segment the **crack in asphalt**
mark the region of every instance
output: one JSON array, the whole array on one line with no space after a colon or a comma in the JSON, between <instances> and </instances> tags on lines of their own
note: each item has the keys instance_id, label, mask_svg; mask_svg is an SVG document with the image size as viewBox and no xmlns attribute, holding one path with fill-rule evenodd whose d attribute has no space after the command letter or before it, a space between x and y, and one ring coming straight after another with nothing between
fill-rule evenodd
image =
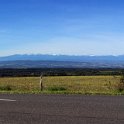
<instances>
[{"instance_id":1,"label":"crack in asphalt","mask_svg":"<svg viewBox=\"0 0 124 124\"><path fill-rule=\"evenodd\" d=\"M124 119L120 119L116 118L118 119L110 118L97 117L93 116L95 117L91 116L75 116L63 115L55 115L51 114L53 115L47 114L42 114L40 115L47 116L61 116L59 117L63 116L77 118L89 118L93 119L106 120L122 120L123 122Z\"/></svg>"},{"instance_id":2,"label":"crack in asphalt","mask_svg":"<svg viewBox=\"0 0 124 124\"><path fill-rule=\"evenodd\" d=\"M58 115L54 114L50 115L52 114L41 114L35 113L31 113L21 112L23 113L19 112L9 112L9 114L17 114L21 115L19 114L24 115L22 114L26 115L30 115L33 116L33 114L38 115L42 116L40 115L44 116L55 117L59 116L57 117L65 117L63 116L74 118L78 118L91 119L103 120L107 120L116 121L114 120L119 121L124 121L124 119L112 118L99 117L91 116L77 116L67 115L63 115L59 114L61 115L56 114Z\"/></svg>"}]
</instances>

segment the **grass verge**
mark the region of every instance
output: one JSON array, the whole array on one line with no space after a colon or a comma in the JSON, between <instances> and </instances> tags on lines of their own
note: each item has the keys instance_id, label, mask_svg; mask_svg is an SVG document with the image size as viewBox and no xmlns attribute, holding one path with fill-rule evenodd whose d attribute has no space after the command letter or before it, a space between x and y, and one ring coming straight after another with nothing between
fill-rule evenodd
<instances>
[{"instance_id":1,"label":"grass verge","mask_svg":"<svg viewBox=\"0 0 124 124\"><path fill-rule=\"evenodd\" d=\"M76 94L95 95L124 95L124 91L121 91L117 90L117 86L119 81L120 81L120 77L119 76L115 77L111 76L64 76L58 76L54 77L43 77L43 84L44 88L43 91L40 91L39 84L39 77L24 77L6 78L0 78L0 93L19 94L42 94Z\"/></svg>"}]
</instances>

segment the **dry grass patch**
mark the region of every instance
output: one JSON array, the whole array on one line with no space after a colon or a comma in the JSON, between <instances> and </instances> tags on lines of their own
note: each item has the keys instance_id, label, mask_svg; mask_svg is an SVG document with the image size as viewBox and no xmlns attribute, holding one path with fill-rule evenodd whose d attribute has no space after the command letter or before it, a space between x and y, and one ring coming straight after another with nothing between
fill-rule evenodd
<instances>
[{"instance_id":1,"label":"dry grass patch","mask_svg":"<svg viewBox=\"0 0 124 124\"><path fill-rule=\"evenodd\" d=\"M18 91L24 93L22 92L36 93L45 93L43 92L48 93L46 92L54 93L58 93L60 90L60 93L74 93L91 94L117 94L117 88L116 90L117 83L120 79L120 77L108 76L56 76L54 77L43 77L43 82L44 90L41 92L39 86L40 78L38 77L24 77L6 78L0 78L0 87L4 87L9 86L10 86L11 89L10 92L13 91ZM0 91L6 90L6 88L2 90L0 89Z\"/></svg>"}]
</instances>

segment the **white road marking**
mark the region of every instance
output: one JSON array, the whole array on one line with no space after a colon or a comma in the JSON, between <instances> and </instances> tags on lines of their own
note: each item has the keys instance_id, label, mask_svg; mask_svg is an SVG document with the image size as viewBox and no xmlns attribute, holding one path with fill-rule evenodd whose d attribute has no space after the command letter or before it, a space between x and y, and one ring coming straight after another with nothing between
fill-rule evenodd
<instances>
[{"instance_id":1,"label":"white road marking","mask_svg":"<svg viewBox=\"0 0 124 124\"><path fill-rule=\"evenodd\" d=\"M12 102L17 100L5 99L0 99L0 101L3 101Z\"/></svg>"}]
</instances>

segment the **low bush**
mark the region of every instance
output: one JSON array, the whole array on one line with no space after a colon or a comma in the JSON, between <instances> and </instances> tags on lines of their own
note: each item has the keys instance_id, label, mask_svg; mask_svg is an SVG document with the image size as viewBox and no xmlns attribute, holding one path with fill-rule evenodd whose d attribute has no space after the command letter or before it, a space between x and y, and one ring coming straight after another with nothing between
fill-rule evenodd
<instances>
[{"instance_id":1,"label":"low bush","mask_svg":"<svg viewBox=\"0 0 124 124\"><path fill-rule=\"evenodd\" d=\"M9 91L10 91L12 90L11 86L7 85L5 86L0 86L0 90Z\"/></svg>"},{"instance_id":2,"label":"low bush","mask_svg":"<svg viewBox=\"0 0 124 124\"><path fill-rule=\"evenodd\" d=\"M120 92L124 91L124 75L122 75L119 82L117 86L117 90Z\"/></svg>"},{"instance_id":3,"label":"low bush","mask_svg":"<svg viewBox=\"0 0 124 124\"><path fill-rule=\"evenodd\" d=\"M49 87L48 90L51 91L63 91L68 90L64 87Z\"/></svg>"}]
</instances>

